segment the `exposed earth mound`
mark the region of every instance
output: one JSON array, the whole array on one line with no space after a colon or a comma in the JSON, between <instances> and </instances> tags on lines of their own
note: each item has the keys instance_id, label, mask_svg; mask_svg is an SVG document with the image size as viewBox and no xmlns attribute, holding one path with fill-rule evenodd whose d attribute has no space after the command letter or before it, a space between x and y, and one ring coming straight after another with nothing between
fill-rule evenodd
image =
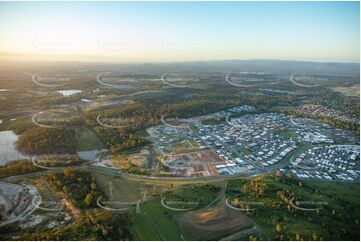
<instances>
[{"instance_id":1,"label":"exposed earth mound","mask_svg":"<svg viewBox=\"0 0 361 242\"><path fill-rule=\"evenodd\" d=\"M196 240L217 240L227 235L241 231L241 230L249 228L252 224L251 220L245 215L238 211L235 211L226 207L218 208L210 208L205 210L195 211L189 212L185 214L181 222L183 227L193 235Z\"/></svg>"}]
</instances>

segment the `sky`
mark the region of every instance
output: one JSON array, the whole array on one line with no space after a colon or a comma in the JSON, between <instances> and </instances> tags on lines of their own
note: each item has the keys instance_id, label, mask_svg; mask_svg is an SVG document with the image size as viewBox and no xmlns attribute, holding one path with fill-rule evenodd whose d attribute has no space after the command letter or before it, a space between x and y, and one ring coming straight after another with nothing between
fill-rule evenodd
<instances>
[{"instance_id":1,"label":"sky","mask_svg":"<svg viewBox=\"0 0 361 242\"><path fill-rule=\"evenodd\" d=\"M249 59L271 59L340 62L360 62L360 9L359 2L131 2L0 2L0 60L23 60L36 61L40 60L63 61L142 62L183 61Z\"/></svg>"}]
</instances>

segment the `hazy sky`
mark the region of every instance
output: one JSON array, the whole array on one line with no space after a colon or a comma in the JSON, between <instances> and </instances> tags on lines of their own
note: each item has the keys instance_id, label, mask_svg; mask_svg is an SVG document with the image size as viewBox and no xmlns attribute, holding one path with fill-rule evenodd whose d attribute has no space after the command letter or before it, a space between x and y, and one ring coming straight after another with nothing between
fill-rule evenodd
<instances>
[{"instance_id":1,"label":"hazy sky","mask_svg":"<svg viewBox=\"0 0 361 242\"><path fill-rule=\"evenodd\" d=\"M171 61L233 59L280 59L359 62L360 43L359 2L193 2L176 3L172 2L135 2L131 3L123 2L92 3L78 2L0 2L0 59L61 60L118 61L122 62L135 61Z\"/></svg>"}]
</instances>

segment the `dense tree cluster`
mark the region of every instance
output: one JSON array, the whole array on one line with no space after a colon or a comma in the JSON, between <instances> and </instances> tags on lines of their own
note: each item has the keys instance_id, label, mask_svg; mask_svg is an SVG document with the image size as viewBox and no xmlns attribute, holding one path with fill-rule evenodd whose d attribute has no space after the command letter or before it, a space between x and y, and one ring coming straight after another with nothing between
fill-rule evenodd
<instances>
[{"instance_id":1,"label":"dense tree cluster","mask_svg":"<svg viewBox=\"0 0 361 242\"><path fill-rule=\"evenodd\" d=\"M149 143L150 142L141 137L130 134L130 135L125 137L124 141L111 147L111 151L114 153L116 153L127 150L143 146Z\"/></svg>"},{"instance_id":2,"label":"dense tree cluster","mask_svg":"<svg viewBox=\"0 0 361 242\"><path fill-rule=\"evenodd\" d=\"M229 181L230 187L235 187L231 184L237 184L240 189L237 195L232 195L230 201L233 206L246 209L250 208L254 209L245 212L261 226L272 228L266 232L269 239L278 240L351 240L359 238L359 184L350 184L334 183L331 190L329 182L301 181L292 177L282 176L261 176L249 180ZM295 208L292 204L297 205L298 200L307 202L298 206L305 208L317 208L313 211L303 211ZM296 224L300 227L294 230ZM291 199L294 200L291 205Z\"/></svg>"},{"instance_id":3,"label":"dense tree cluster","mask_svg":"<svg viewBox=\"0 0 361 242\"><path fill-rule=\"evenodd\" d=\"M50 173L46 175L47 180L51 188L55 192L61 192L65 193L68 198L70 198L72 203L76 206L82 208L87 208L96 206L96 199L100 197L101 195L96 185L95 178L88 173L79 171L69 168L65 168L63 173Z\"/></svg>"},{"instance_id":4,"label":"dense tree cluster","mask_svg":"<svg viewBox=\"0 0 361 242\"><path fill-rule=\"evenodd\" d=\"M32 128L24 131L17 141L16 146L19 151L30 154L40 154L63 153L73 153L77 150L75 148L76 146L75 133L73 129L67 128L59 128L55 129L43 128L38 127L36 128Z\"/></svg>"},{"instance_id":5,"label":"dense tree cluster","mask_svg":"<svg viewBox=\"0 0 361 242\"><path fill-rule=\"evenodd\" d=\"M17 240L30 240L34 241L43 240L50 240L54 241L65 240L80 240L87 241L92 240L96 241L113 240L130 240L131 236L128 227L129 215L126 214L112 213L106 210L94 210L96 211L87 212L81 216L78 220L67 225L59 227L55 229L49 229L33 233L25 233L19 239L17 236Z\"/></svg>"},{"instance_id":6,"label":"dense tree cluster","mask_svg":"<svg viewBox=\"0 0 361 242\"><path fill-rule=\"evenodd\" d=\"M9 123L12 130L17 134L19 134L27 130L28 129L33 128L35 126L30 120L22 119L18 119L14 120Z\"/></svg>"},{"instance_id":7,"label":"dense tree cluster","mask_svg":"<svg viewBox=\"0 0 361 242\"><path fill-rule=\"evenodd\" d=\"M35 172L39 170L40 170L40 168L34 165L31 161L27 160L18 160L9 163L3 166L0 166L0 176L18 175L23 174Z\"/></svg>"}]
</instances>

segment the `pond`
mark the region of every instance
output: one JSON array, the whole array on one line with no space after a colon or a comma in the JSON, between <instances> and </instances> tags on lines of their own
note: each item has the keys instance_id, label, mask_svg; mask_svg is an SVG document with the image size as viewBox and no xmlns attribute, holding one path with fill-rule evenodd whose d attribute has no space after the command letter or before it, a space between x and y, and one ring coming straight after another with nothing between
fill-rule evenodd
<instances>
[{"instance_id":1,"label":"pond","mask_svg":"<svg viewBox=\"0 0 361 242\"><path fill-rule=\"evenodd\" d=\"M0 131L0 166L2 166L11 161L28 158L30 158L30 156L25 155L16 150L16 146L15 144L18 138L18 136L12 131Z\"/></svg>"},{"instance_id":2,"label":"pond","mask_svg":"<svg viewBox=\"0 0 361 242\"><path fill-rule=\"evenodd\" d=\"M55 91L61 94L65 97L71 96L72 95L77 94L83 92L80 90L71 89L69 90L63 90Z\"/></svg>"},{"instance_id":3,"label":"pond","mask_svg":"<svg viewBox=\"0 0 361 242\"><path fill-rule=\"evenodd\" d=\"M99 153L107 151L107 149L103 149L99 150L83 151L78 151L77 153L80 158L84 160L92 161L96 159L96 158Z\"/></svg>"}]
</instances>

